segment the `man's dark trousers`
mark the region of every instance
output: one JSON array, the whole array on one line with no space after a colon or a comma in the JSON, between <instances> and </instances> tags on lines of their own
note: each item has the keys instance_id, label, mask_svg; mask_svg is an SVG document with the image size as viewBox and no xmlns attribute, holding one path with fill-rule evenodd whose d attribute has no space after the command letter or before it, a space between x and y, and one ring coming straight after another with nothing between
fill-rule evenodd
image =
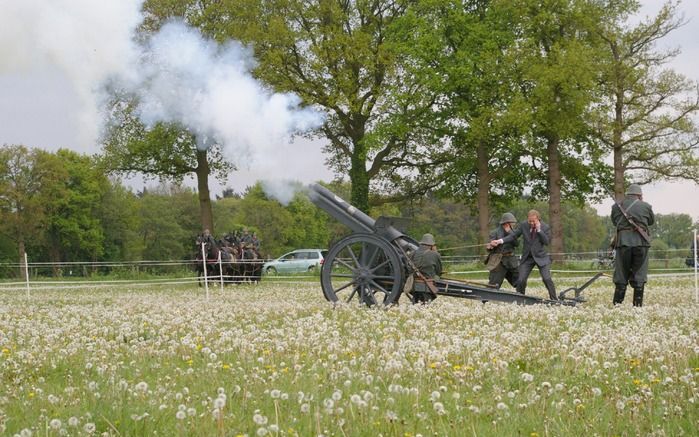
<instances>
[{"instance_id":1,"label":"man's dark trousers","mask_svg":"<svg viewBox=\"0 0 699 437\"><path fill-rule=\"evenodd\" d=\"M532 256L528 256L521 261L519 268L519 278L517 286L517 293L525 294L528 278L536 263ZM542 266L538 266L539 271L543 281L548 291L550 300L557 300L555 286L552 280L551 271L551 264L547 264Z\"/></svg>"}]
</instances>

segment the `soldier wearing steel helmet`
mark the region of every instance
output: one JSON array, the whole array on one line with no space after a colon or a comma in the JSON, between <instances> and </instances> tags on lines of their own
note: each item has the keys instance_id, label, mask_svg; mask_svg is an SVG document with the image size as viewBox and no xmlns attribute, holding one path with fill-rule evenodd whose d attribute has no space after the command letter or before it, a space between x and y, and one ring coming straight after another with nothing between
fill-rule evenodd
<instances>
[{"instance_id":1,"label":"soldier wearing steel helmet","mask_svg":"<svg viewBox=\"0 0 699 437\"><path fill-rule=\"evenodd\" d=\"M518 245L518 240L515 240L496 246L489 244L485 246L489 252L486 262L486 267L489 271L489 282L488 286L499 289L505 279L516 289L519 275L519 261L514 253L515 249ZM507 212L502 215L498 227L490 232L489 237L489 241L503 239L514 232L514 226L517 222L515 217L511 212Z\"/></svg>"},{"instance_id":2,"label":"soldier wearing steel helmet","mask_svg":"<svg viewBox=\"0 0 699 437\"><path fill-rule=\"evenodd\" d=\"M442 272L442 267L441 256L437 250L434 236L429 233L425 233L419 242L419 247L411 256L414 265L420 272L426 281L430 281L434 279L438 279ZM413 292L414 302L428 302L432 300L437 296L430 292L427 285L416 280Z\"/></svg>"},{"instance_id":3,"label":"soldier wearing steel helmet","mask_svg":"<svg viewBox=\"0 0 699 437\"><path fill-rule=\"evenodd\" d=\"M649 227L654 224L654 215L651 205L643 201L643 195L641 187L636 184L630 184L626 191L625 197L619 204L615 203L612 207L611 214L611 219L616 229L615 249L616 251L614 276L615 290L612 304L617 305L623 302L627 286L631 284L634 291L633 300L633 306L641 307L643 302L644 288L647 281L648 261L648 255L650 244L642 234L643 231L647 236ZM640 232L636 227L642 228Z\"/></svg>"}]
</instances>

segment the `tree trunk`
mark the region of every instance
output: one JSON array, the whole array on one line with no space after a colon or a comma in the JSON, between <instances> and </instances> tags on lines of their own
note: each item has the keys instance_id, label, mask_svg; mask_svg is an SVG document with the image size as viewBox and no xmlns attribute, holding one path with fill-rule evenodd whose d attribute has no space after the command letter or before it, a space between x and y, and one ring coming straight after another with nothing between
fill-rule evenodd
<instances>
[{"instance_id":1,"label":"tree trunk","mask_svg":"<svg viewBox=\"0 0 699 437\"><path fill-rule=\"evenodd\" d=\"M622 148L615 146L613 150L614 172L614 196L616 201L619 202L623 201L625 190L625 184L623 160Z\"/></svg>"},{"instance_id":2,"label":"tree trunk","mask_svg":"<svg viewBox=\"0 0 699 437\"><path fill-rule=\"evenodd\" d=\"M350 203L365 213L369 215L369 177L366 168L366 151L363 146L356 143L351 158L351 167L349 173L351 184L351 196Z\"/></svg>"},{"instance_id":3,"label":"tree trunk","mask_svg":"<svg viewBox=\"0 0 699 437\"><path fill-rule=\"evenodd\" d=\"M199 200L202 229L209 229L212 235L214 233L212 209L208 182L209 168L206 150L197 150L197 167L195 172L197 177L198 195Z\"/></svg>"},{"instance_id":4,"label":"tree trunk","mask_svg":"<svg viewBox=\"0 0 699 437\"><path fill-rule=\"evenodd\" d=\"M484 244L488 241L489 233L489 222L490 216L488 198L489 198L490 180L491 180L489 172L487 147L482 143L477 146L478 189L477 198L479 233L479 243ZM481 254L485 251L485 248L483 245L480 249Z\"/></svg>"},{"instance_id":5,"label":"tree trunk","mask_svg":"<svg viewBox=\"0 0 699 437\"><path fill-rule=\"evenodd\" d=\"M559 139L555 136L547 139L548 175L549 201L549 217L552 234L552 239L550 247L550 252L554 261L559 261L563 260L564 243L563 238L561 210L561 179L560 158L558 149Z\"/></svg>"},{"instance_id":6,"label":"tree trunk","mask_svg":"<svg viewBox=\"0 0 699 437\"><path fill-rule=\"evenodd\" d=\"M51 237L49 239L49 248L48 250L49 258L52 264L53 277L61 277L61 269L58 264L61 262L61 255L59 250L60 244L57 239L59 238ZM77 265L75 268L77 269Z\"/></svg>"},{"instance_id":7,"label":"tree trunk","mask_svg":"<svg viewBox=\"0 0 699 437\"><path fill-rule=\"evenodd\" d=\"M616 97L615 110L615 118L612 141L613 151L614 181L614 197L617 202L621 202L624 198L625 186L625 180L624 176L625 170L623 160L622 136L623 116L623 93L618 93Z\"/></svg>"},{"instance_id":8,"label":"tree trunk","mask_svg":"<svg viewBox=\"0 0 699 437\"><path fill-rule=\"evenodd\" d=\"M25 245L24 238L20 236L18 243L19 257L20 272L20 276L21 280L25 280L27 273L25 267L25 256L26 250Z\"/></svg>"}]
</instances>

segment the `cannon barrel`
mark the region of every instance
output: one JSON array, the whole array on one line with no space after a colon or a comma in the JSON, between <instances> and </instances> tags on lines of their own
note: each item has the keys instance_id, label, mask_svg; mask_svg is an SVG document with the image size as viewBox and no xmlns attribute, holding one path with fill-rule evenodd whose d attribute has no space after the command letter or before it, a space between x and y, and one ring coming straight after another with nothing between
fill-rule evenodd
<instances>
[{"instance_id":1,"label":"cannon barrel","mask_svg":"<svg viewBox=\"0 0 699 437\"><path fill-rule=\"evenodd\" d=\"M367 233L376 234L396 244L404 250L413 250L418 247L413 240L398 230L390 224L390 219L383 217L375 220L354 206L350 204L326 188L318 184L311 184L309 187L309 199L317 206L325 211L338 221L346 226L356 233Z\"/></svg>"},{"instance_id":2,"label":"cannon barrel","mask_svg":"<svg viewBox=\"0 0 699 437\"><path fill-rule=\"evenodd\" d=\"M375 220L330 191L326 188L318 184L311 184L309 187L309 198L314 204L325 211L337 220L355 232L373 233L375 230Z\"/></svg>"}]
</instances>

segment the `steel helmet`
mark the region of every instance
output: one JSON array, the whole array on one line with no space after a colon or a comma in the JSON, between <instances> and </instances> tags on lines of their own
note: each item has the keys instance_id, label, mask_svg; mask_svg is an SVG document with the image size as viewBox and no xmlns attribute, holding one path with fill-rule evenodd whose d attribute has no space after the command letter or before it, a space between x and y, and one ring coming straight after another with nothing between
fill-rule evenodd
<instances>
[{"instance_id":1,"label":"steel helmet","mask_svg":"<svg viewBox=\"0 0 699 437\"><path fill-rule=\"evenodd\" d=\"M435 245L434 235L427 233L423 235L421 240L420 240L419 244L424 245L431 245L429 246Z\"/></svg>"},{"instance_id":2,"label":"steel helmet","mask_svg":"<svg viewBox=\"0 0 699 437\"><path fill-rule=\"evenodd\" d=\"M642 190L640 185L636 184L631 184L627 189L625 194L628 195L642 195Z\"/></svg>"},{"instance_id":3,"label":"steel helmet","mask_svg":"<svg viewBox=\"0 0 699 437\"><path fill-rule=\"evenodd\" d=\"M515 217L512 213L507 212L502 215L500 222L500 224L511 223L517 223L517 221Z\"/></svg>"}]
</instances>

